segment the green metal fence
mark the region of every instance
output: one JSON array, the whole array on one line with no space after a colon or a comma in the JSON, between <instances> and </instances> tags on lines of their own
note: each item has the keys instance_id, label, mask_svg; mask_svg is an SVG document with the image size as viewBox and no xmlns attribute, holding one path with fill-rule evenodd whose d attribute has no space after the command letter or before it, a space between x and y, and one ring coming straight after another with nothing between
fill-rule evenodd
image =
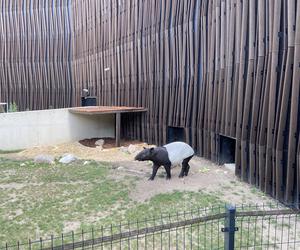
<instances>
[{"instance_id":1,"label":"green metal fence","mask_svg":"<svg viewBox=\"0 0 300 250\"><path fill-rule=\"evenodd\" d=\"M82 231L78 233L73 232L45 239L41 238L35 241L19 242L13 246L9 245L1 246L0 250L23 249L63 250L72 249L165 249L300 249L300 234L299 211L287 208L280 205L272 206L264 206L238 206L214 207L173 214L162 214L159 216L142 220L126 222L121 222L117 225L112 225L91 230L87 232Z\"/></svg>"}]
</instances>

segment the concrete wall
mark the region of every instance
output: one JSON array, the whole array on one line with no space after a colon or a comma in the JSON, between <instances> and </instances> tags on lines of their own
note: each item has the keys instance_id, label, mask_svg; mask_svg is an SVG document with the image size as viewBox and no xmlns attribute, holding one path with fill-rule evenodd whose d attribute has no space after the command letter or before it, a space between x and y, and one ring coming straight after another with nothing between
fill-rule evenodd
<instances>
[{"instance_id":1,"label":"concrete wall","mask_svg":"<svg viewBox=\"0 0 300 250\"><path fill-rule=\"evenodd\" d=\"M52 110L33 111L10 113L4 113L0 114L0 149L5 150L22 149L35 146L48 145L52 145L62 143L75 141L87 138L100 137L115 137L115 119L114 115L100 115L94 116L73 114L68 111L68 109L54 109Z\"/></svg>"}]
</instances>

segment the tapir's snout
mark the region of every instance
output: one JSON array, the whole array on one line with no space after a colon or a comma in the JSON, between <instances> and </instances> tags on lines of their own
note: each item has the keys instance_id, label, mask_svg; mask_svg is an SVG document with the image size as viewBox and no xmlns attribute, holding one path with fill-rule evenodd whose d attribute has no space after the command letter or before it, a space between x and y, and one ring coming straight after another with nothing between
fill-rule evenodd
<instances>
[{"instance_id":1,"label":"tapir's snout","mask_svg":"<svg viewBox=\"0 0 300 250\"><path fill-rule=\"evenodd\" d=\"M134 159L138 161L143 161L148 160L149 157L148 156L149 153L148 152L149 150L147 149L142 150L140 153L139 153L136 155Z\"/></svg>"},{"instance_id":2,"label":"tapir's snout","mask_svg":"<svg viewBox=\"0 0 300 250\"><path fill-rule=\"evenodd\" d=\"M134 160L139 161L141 161L141 153L140 153L136 155L134 159Z\"/></svg>"}]
</instances>

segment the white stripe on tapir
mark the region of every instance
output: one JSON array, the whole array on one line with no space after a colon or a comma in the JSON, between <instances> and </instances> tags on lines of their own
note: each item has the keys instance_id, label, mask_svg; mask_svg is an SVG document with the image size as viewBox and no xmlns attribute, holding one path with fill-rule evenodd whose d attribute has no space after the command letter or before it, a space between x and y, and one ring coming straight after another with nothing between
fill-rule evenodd
<instances>
[{"instance_id":1,"label":"white stripe on tapir","mask_svg":"<svg viewBox=\"0 0 300 250\"><path fill-rule=\"evenodd\" d=\"M181 164L183 160L193 155L194 155L194 151L192 147L185 143L181 142L172 142L174 143L167 144L162 147L165 147L167 150L169 159L172 164L172 165L176 165Z\"/></svg>"}]
</instances>

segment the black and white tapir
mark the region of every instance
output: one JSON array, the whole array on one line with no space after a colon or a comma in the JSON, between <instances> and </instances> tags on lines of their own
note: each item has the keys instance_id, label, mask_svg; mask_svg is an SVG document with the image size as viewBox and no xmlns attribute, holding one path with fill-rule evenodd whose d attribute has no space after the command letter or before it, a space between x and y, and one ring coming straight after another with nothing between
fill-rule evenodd
<instances>
[{"instance_id":1,"label":"black and white tapir","mask_svg":"<svg viewBox=\"0 0 300 250\"><path fill-rule=\"evenodd\" d=\"M182 164L182 168L180 173L179 178L181 178L188 175L189 169L190 168L189 163L190 159L194 156L194 151L192 147L187 144L183 142L172 142L174 143L167 144L161 147L149 148L144 148L140 153L136 155L135 160L142 161L148 161L148 160L153 162L153 169L152 174L149 180L154 180L158 169L160 166L164 166L167 174L167 179L171 179L171 166L176 166L174 165Z\"/></svg>"}]
</instances>

